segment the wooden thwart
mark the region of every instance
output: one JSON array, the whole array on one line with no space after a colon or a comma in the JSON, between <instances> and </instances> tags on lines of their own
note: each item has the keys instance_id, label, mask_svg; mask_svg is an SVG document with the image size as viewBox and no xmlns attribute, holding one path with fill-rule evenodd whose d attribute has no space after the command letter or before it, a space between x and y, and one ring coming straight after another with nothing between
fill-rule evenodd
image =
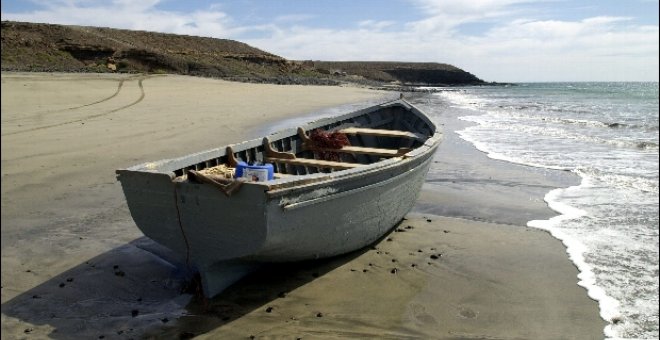
<instances>
[{"instance_id":1,"label":"wooden thwart","mask_svg":"<svg viewBox=\"0 0 660 340\"><path fill-rule=\"evenodd\" d=\"M263 140L264 149L266 156L265 161L286 164L324 168L341 169L339 170L349 169L361 166L365 164L340 162L321 160L302 158L297 158L295 154L288 152L281 152L273 149L268 138L266 136Z\"/></svg>"},{"instance_id":2,"label":"wooden thwart","mask_svg":"<svg viewBox=\"0 0 660 340\"><path fill-rule=\"evenodd\" d=\"M354 154L362 154L378 156L383 157L395 157L400 156L410 151L410 148L393 149L377 148L364 147L352 146L345 146L340 149L319 148L312 146L305 145L306 149L314 151L333 152L338 152Z\"/></svg>"},{"instance_id":3,"label":"wooden thwart","mask_svg":"<svg viewBox=\"0 0 660 340\"><path fill-rule=\"evenodd\" d=\"M339 130L339 132L347 134L358 134L374 136L385 137L401 137L415 139L420 140L424 140L425 136L421 134L415 133L408 131L395 130L381 129L361 128L355 127L350 127Z\"/></svg>"},{"instance_id":4,"label":"wooden thwart","mask_svg":"<svg viewBox=\"0 0 660 340\"><path fill-rule=\"evenodd\" d=\"M303 146L306 150L328 152L340 152L354 154L364 154L385 157L394 157L401 156L413 149L409 148L404 148L394 149L351 146L344 146L340 149L322 148L314 146L312 141L301 127L298 127L298 134L303 141ZM392 130L383 130L387 132Z\"/></svg>"},{"instance_id":5,"label":"wooden thwart","mask_svg":"<svg viewBox=\"0 0 660 340\"><path fill-rule=\"evenodd\" d=\"M362 166L365 166L365 164L340 162L320 160L303 158L287 159L281 158L273 158L269 157L265 159L268 162L274 162L286 164L305 166L310 166L324 168L329 168L342 170L346 169L350 169Z\"/></svg>"}]
</instances>

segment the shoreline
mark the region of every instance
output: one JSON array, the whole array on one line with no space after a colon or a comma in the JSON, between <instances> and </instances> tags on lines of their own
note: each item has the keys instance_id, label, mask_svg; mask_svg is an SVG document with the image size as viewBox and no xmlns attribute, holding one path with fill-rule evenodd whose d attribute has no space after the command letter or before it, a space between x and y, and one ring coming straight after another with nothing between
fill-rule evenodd
<instances>
[{"instance_id":1,"label":"shoreline","mask_svg":"<svg viewBox=\"0 0 660 340\"><path fill-rule=\"evenodd\" d=\"M430 195L438 201L440 196L449 196L442 202L446 206L442 212L434 211L442 215L497 222L525 227L546 232L563 245L566 256L579 272L575 277L575 284L584 289L587 296L597 303L599 314L605 325L603 331L606 337L611 337L616 333L612 330L623 320L617 309L619 302L611 297L600 287L596 285L592 267L585 262L582 250L584 246L579 242L553 230L550 226L556 222L581 216L583 212L557 202L552 199L559 192L581 187L584 183L585 178L579 174L565 169L548 168L538 165L519 163L492 155L455 132L476 125L472 122L463 120L458 117L475 115L473 111L455 108L450 116L442 121L449 125L454 132L452 150L445 150L445 159L456 159L456 154L469 155L470 162L484 166L488 164L501 170L489 170L488 173L499 172L509 172L506 176L497 176L509 182L500 186L505 187L513 183L517 186L529 186L524 190L512 191L511 201L518 202L525 200L525 191L536 198L528 200L543 204L544 208L529 206L525 208L527 215L505 216L499 213L489 213L488 210L506 210L506 208L480 198L481 207L486 207L485 211L466 213L452 205L452 201L465 201L476 194L466 194L464 189L458 194L446 188L428 190L431 194L422 192L422 197ZM430 211L424 204L418 204L419 211ZM451 163L447 167L454 168L464 168L464 166ZM540 183L544 183L544 188L536 191L534 187L538 188ZM515 176L519 176L525 180L516 180ZM452 180L460 180L460 175ZM466 189L464 183L461 188Z\"/></svg>"},{"instance_id":2,"label":"shoreline","mask_svg":"<svg viewBox=\"0 0 660 340\"><path fill-rule=\"evenodd\" d=\"M15 79L3 71L2 114L2 332L19 338L28 334L55 338L90 337L198 336L202 337L288 335L335 338L367 336L390 337L498 337L551 338L581 334L585 338L601 337L604 324L584 290L569 280L577 275L560 242L546 232L522 228L502 220L477 213L508 214L498 209L506 206L512 211L547 211L542 201L518 205L509 197L491 210L473 195L486 192L494 198L513 193L530 194L514 188L503 193L484 184L437 182L451 191L424 190L417 205L432 204L446 208L449 201L462 206L462 219L453 218L451 210L414 212L376 246L327 261L269 268L244 278L204 306L187 294L180 294L186 279L180 269L146 251L152 242L142 236L133 223L113 174L114 169L147 161L174 157L256 137L266 126L313 111L330 111L338 106L377 98L387 93L357 88L247 84L181 76L134 77L120 85L90 76L49 84L50 73L41 81ZM481 162L442 165L452 174L472 175ZM526 178L548 187L563 181L525 173ZM449 141L444 152L462 152L468 150ZM491 175L513 176L509 168L497 167ZM224 112L222 118L208 112ZM84 321L93 317L94 325ZM250 118L244 112L255 112Z\"/></svg>"}]
</instances>

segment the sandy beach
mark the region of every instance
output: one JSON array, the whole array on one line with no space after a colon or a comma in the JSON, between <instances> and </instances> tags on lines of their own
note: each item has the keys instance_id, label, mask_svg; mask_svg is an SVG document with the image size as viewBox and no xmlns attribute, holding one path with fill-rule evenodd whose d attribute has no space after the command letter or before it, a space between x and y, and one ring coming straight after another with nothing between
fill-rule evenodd
<instances>
[{"instance_id":1,"label":"sandy beach","mask_svg":"<svg viewBox=\"0 0 660 340\"><path fill-rule=\"evenodd\" d=\"M577 283L577 270L568 258L563 245L546 232L523 227L528 220L553 217L542 196L552 188L576 181L569 174L536 170L490 159L452 133L463 124L450 115L442 119L446 137L434 159L441 171L430 174L433 184L426 184L414 210L381 241L368 248L334 259L262 268L209 301L199 301L185 290L186 277L175 260L156 256L150 250L157 246L136 229L113 171L147 161L180 156L260 136L286 122L311 117L312 112L330 112L333 107L383 98L391 93L348 87L247 84L193 77L165 75L2 73L2 338L105 339L176 338L225 339L273 338L332 339L358 338L405 339L602 339L605 323L599 316L598 306Z\"/></svg>"}]
</instances>

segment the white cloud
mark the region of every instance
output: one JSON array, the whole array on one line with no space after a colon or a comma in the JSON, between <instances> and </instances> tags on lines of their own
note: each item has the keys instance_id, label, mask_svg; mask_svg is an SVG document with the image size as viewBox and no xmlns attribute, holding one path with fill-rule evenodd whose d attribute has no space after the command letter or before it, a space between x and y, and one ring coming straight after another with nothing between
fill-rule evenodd
<instances>
[{"instance_id":1,"label":"white cloud","mask_svg":"<svg viewBox=\"0 0 660 340\"><path fill-rule=\"evenodd\" d=\"M381 21L369 20L359 21L358 26L362 29L378 31L379 31L392 26L396 24L394 21Z\"/></svg>"},{"instance_id":2,"label":"white cloud","mask_svg":"<svg viewBox=\"0 0 660 340\"><path fill-rule=\"evenodd\" d=\"M315 15L303 14L292 14L288 15L284 15L275 17L274 21L279 23L296 22L308 21L316 17Z\"/></svg>"},{"instance_id":3,"label":"white cloud","mask_svg":"<svg viewBox=\"0 0 660 340\"><path fill-rule=\"evenodd\" d=\"M194 35L218 37L228 36L234 33L234 26L230 17L220 10L199 10L188 13L172 12L159 10L155 7L161 0L116 0L103 2L90 0L57 0L57 1L40 1L46 9L22 14L10 14L8 20L90 26L107 27ZM7 20L7 13L3 13L3 20Z\"/></svg>"},{"instance_id":4,"label":"white cloud","mask_svg":"<svg viewBox=\"0 0 660 340\"><path fill-rule=\"evenodd\" d=\"M482 36L475 37L459 36L447 31L435 34L419 34L416 29L394 32L364 29L366 25L354 30L317 29L299 26L293 29L280 28L276 34L266 39L252 39L246 42L291 59L432 61L445 62L464 69L487 81L596 80L657 80L658 68L658 26L612 25L628 20L624 18L593 17L578 21L545 21L519 20L494 28Z\"/></svg>"},{"instance_id":5,"label":"white cloud","mask_svg":"<svg viewBox=\"0 0 660 340\"><path fill-rule=\"evenodd\" d=\"M413 0L416 4L430 15L435 16L439 15L456 18L460 21L472 20L472 18L479 18L499 16L505 15L514 11L511 6L513 5L532 2L532 0L465 0L457 1L435 0Z\"/></svg>"},{"instance_id":6,"label":"white cloud","mask_svg":"<svg viewBox=\"0 0 660 340\"><path fill-rule=\"evenodd\" d=\"M503 18L510 17L519 12L513 5L529 2L531 0L468 0L456 1L434 0L412 0L426 14L426 18L422 20L410 23L409 26L415 31L421 34L444 34L451 33L453 29L462 24L489 21L493 21L497 18Z\"/></svg>"}]
</instances>

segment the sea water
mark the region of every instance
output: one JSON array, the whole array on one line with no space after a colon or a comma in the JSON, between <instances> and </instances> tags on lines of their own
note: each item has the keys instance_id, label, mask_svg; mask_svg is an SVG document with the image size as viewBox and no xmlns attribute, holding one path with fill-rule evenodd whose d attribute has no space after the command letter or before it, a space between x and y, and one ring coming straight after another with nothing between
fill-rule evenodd
<instances>
[{"instance_id":1,"label":"sea water","mask_svg":"<svg viewBox=\"0 0 660 340\"><path fill-rule=\"evenodd\" d=\"M581 177L581 185L553 190L547 193L545 200L559 215L549 220L528 221L529 227L546 229L565 244L570 258L579 269L578 284L585 287L589 296L599 302L601 317L609 323L604 331L607 338L638 339L657 339L659 330L658 307L659 245L658 144L658 83L630 82L600 83L537 83L446 89L430 95L429 102L469 109L473 113L460 118L475 124L456 133L493 158L531 166L572 171Z\"/></svg>"}]
</instances>

